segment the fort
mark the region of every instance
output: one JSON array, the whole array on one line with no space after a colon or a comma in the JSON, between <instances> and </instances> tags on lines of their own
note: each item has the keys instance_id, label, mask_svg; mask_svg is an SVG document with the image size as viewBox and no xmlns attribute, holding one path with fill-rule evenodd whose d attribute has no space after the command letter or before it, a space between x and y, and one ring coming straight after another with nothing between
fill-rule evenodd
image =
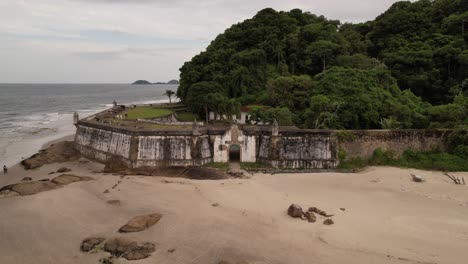
<instances>
[{"instance_id":1,"label":"fort","mask_svg":"<svg viewBox=\"0 0 468 264\"><path fill-rule=\"evenodd\" d=\"M443 150L446 146L447 130L349 130L345 131L301 129L289 126L279 126L275 123L267 125L254 125L230 123L212 125L195 122L190 125L185 122L179 123L175 122L171 125L159 125L156 120L136 120L131 122L121 121L122 115L128 108L124 106L116 106L110 109L81 120L75 115L76 134L75 141L76 149L85 157L104 163L113 157L117 157L124 161L129 168L183 166L199 166L213 162L233 162L264 163L276 168L301 169L327 169L336 168L339 164L338 151L344 151L348 157L370 157L376 148L380 148L394 151L397 155L408 149L420 151L427 151L435 148Z\"/></svg>"}]
</instances>

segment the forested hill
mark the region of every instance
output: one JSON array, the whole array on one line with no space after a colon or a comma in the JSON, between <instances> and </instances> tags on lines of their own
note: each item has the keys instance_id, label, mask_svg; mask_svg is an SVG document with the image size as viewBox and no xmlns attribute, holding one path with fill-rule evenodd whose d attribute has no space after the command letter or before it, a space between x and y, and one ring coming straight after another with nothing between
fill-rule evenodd
<instances>
[{"instance_id":1,"label":"forested hill","mask_svg":"<svg viewBox=\"0 0 468 264\"><path fill-rule=\"evenodd\" d=\"M465 48L468 42L467 32L464 39L462 33L463 25L468 32L468 0L422 0L415 2L397 2L388 10L373 21L360 24L345 24L296 9L286 12L278 12L269 8L260 11L253 18L232 26L214 40L204 51L182 66L178 97L193 110L202 114L207 110L223 113L237 112L239 105L255 104L269 107L257 107L254 114L263 119L276 118L284 124L294 123L302 127L319 128L403 128L452 127L467 124L468 52Z\"/></svg>"}]
</instances>

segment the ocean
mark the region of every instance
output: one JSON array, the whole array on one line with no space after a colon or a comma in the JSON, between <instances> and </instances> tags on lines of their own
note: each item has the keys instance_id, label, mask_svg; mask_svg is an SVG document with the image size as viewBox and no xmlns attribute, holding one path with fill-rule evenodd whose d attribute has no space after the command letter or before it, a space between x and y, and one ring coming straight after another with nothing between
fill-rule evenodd
<instances>
[{"instance_id":1,"label":"ocean","mask_svg":"<svg viewBox=\"0 0 468 264\"><path fill-rule=\"evenodd\" d=\"M118 84L0 84L0 166L6 165L11 166L30 156L38 151L44 143L75 133L72 115L77 111L81 118L88 116L111 107L114 100L121 104L135 104L168 102L168 98L163 93L167 88L176 92L178 85L140 85Z\"/></svg>"}]
</instances>

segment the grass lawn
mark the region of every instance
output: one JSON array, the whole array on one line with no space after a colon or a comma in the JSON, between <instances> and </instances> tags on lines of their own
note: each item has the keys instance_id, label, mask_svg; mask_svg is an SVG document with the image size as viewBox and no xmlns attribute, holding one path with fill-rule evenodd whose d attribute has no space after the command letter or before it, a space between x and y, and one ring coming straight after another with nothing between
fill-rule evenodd
<instances>
[{"instance_id":1,"label":"grass lawn","mask_svg":"<svg viewBox=\"0 0 468 264\"><path fill-rule=\"evenodd\" d=\"M127 119L142 119L155 118L164 117L169 115L173 113L173 111L165 109L161 109L150 107L136 107L138 108L134 108L127 111Z\"/></svg>"},{"instance_id":2,"label":"grass lawn","mask_svg":"<svg viewBox=\"0 0 468 264\"><path fill-rule=\"evenodd\" d=\"M188 112L179 112L181 113L177 113L177 120L183 122L191 122L195 120L200 120L200 117L199 119L198 115Z\"/></svg>"}]
</instances>

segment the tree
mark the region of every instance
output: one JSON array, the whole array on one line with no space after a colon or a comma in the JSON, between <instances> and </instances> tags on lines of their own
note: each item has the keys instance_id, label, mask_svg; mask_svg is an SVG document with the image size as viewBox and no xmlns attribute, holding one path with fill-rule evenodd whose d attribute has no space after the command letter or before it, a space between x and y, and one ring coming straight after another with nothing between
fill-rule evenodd
<instances>
[{"instance_id":1,"label":"tree","mask_svg":"<svg viewBox=\"0 0 468 264\"><path fill-rule=\"evenodd\" d=\"M171 90L166 90L164 94L165 95L168 97L170 102L168 103L171 103L171 98L174 94L175 96L175 92Z\"/></svg>"},{"instance_id":2,"label":"tree","mask_svg":"<svg viewBox=\"0 0 468 264\"><path fill-rule=\"evenodd\" d=\"M176 94L188 108L197 113L207 115L208 109L222 115L235 104L260 104L268 107L258 112L262 114L272 108L288 108L293 123L299 127L340 128L358 129L390 127L413 128L425 128L429 126L454 126L464 121L455 121L449 113L459 114L460 106L454 103L454 98L460 94L467 95L468 91L465 80L468 75L468 53L466 46L468 34L464 33L468 8L466 0L418 0L397 2L375 20L359 24L345 24L296 9L289 12L277 11L270 8L259 11L254 17L232 26L216 37L203 52L195 56L180 68L180 85ZM318 95L322 95L329 99L330 108L316 109L313 101L321 99ZM211 93L218 93L215 102L205 96Z\"/></svg>"},{"instance_id":3,"label":"tree","mask_svg":"<svg viewBox=\"0 0 468 264\"><path fill-rule=\"evenodd\" d=\"M327 58L328 58L335 54L339 47L339 45L327 40L318 40L318 41L311 43L307 49L307 51L311 54L320 58L322 62L323 67L322 68L322 72L326 70L326 64Z\"/></svg>"},{"instance_id":4,"label":"tree","mask_svg":"<svg viewBox=\"0 0 468 264\"><path fill-rule=\"evenodd\" d=\"M306 127L310 128L321 129L329 129L333 128L337 129L342 127L339 121L338 112L342 104L341 102L337 101L333 101L325 95L317 95L310 98L310 108L306 110Z\"/></svg>"}]
</instances>

